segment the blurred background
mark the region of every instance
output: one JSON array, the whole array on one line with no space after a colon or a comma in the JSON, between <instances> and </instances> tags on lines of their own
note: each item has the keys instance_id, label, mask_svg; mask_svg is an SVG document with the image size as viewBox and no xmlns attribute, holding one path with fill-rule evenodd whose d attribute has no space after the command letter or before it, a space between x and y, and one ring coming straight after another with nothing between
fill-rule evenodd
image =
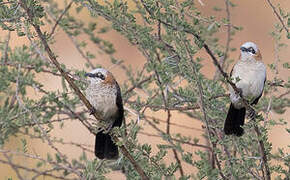
<instances>
[{"instance_id":1,"label":"blurred background","mask_svg":"<svg viewBox=\"0 0 290 180\"><path fill-rule=\"evenodd\" d=\"M277 18L270 7L265 1L255 0L242 0L244 1L235 0L236 7L230 9L231 21L235 25L244 27L242 31L237 32L230 44L230 47L239 48L241 44L247 41L255 42L259 47L262 54L264 63L268 64L273 62L275 54L274 39L269 35L274 29L274 24L278 22ZM115 57L124 60L124 64L132 66L133 71L140 70L145 62L145 59L135 46L133 46L121 35L114 31L111 31L103 35L103 38L113 43L116 50ZM71 41L59 27L55 33L55 42L53 46L54 53L58 55L58 60L69 68L91 70L84 66L84 61ZM93 150L94 138L82 124L75 121L67 121L64 129L56 128L52 134L56 137L62 137L66 141L70 141L90 145ZM171 132L200 138L203 132L202 125L199 121L195 121L183 115L176 113L172 113L172 123L178 124L172 127ZM197 8L206 16L214 15L219 19L226 17L225 10L221 13L213 10L216 5L224 10L225 6L225 2L221 0L212 1L208 0L202 0L203 4L196 2ZM290 139L286 132L281 130L278 125L270 131L270 140L273 145L273 151L277 151L277 148L284 148L289 150ZM108 56L97 53L98 55L93 62L95 64L100 64L105 68L109 69L120 83L127 81L125 73L119 67L112 67ZM61 83L59 78L53 78L44 74L39 74L38 79L45 84L46 90L61 88ZM45 155L48 149L45 144L40 141L33 140L28 140L28 147L31 152L36 152L40 155ZM209 77L213 77L216 69L208 55L202 53L198 54L205 59L203 62L204 66L202 72ZM0 164L0 178L3 179L11 178L18 179L14 172L9 166ZM161 139L143 134L139 134L140 142L151 143L154 151L154 145L160 143ZM16 149L21 147L21 143L19 137L11 137L8 143L4 144L6 149ZM81 152L79 149L67 149L63 144L60 148L62 152L71 158L78 157ZM20 38L12 31L10 43L15 47L24 43L29 44L25 38ZM143 128L142 132L150 134L159 134L150 126L141 120L140 124ZM289 62L290 53L289 49L283 49L279 55L283 62ZM221 31L216 34L219 39L221 44L225 44L226 34L226 28L221 28ZM290 1L280 0L275 0L275 4L279 4L289 12L290 6ZM88 11L84 10L78 16L85 21L93 21ZM108 178L115 179L126 179L119 172L108 173ZM25 164L28 166L35 162L22 158L16 160L21 164ZM279 73L287 80L290 74L284 69L280 68ZM233 51L229 55L231 59L237 59L239 55L239 51ZM286 113L278 118L284 118L289 122L290 113L288 108ZM151 115L163 119L167 117L161 112L154 113ZM194 172L193 168L185 165L183 169L187 172ZM268 68L267 80L272 80L273 75ZM284 35L282 41L290 46L289 40ZM29 93L31 97L37 96L36 91L32 90ZM87 47L92 51L98 51L94 45ZM278 119L276 114L270 112L270 118ZM158 127L164 130L166 125L165 123L160 123ZM6 34L0 31L1 40ZM96 23L100 24L109 24L105 21ZM169 162L174 161L174 159L165 159ZM90 154L89 158L94 158L94 154ZM61 1L59 6L63 6ZM189 151L190 146L186 147ZM74 14L74 10L70 13Z\"/></svg>"}]
</instances>

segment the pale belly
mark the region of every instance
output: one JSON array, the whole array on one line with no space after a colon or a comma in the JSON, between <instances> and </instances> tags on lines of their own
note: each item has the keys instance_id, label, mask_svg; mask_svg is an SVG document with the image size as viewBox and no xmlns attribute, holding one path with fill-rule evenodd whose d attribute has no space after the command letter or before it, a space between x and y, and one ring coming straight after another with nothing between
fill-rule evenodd
<instances>
[{"instance_id":1,"label":"pale belly","mask_svg":"<svg viewBox=\"0 0 290 180\"><path fill-rule=\"evenodd\" d=\"M235 68L232 75L233 81L236 84L237 88L241 89L242 93L242 96L247 100L251 102L261 95L263 91L266 74L265 66L263 64L259 64L253 67L253 65L251 66L245 66L243 63L243 66L239 66ZM234 90L230 86L230 96L232 103L234 103L236 107L242 107L241 99L239 97Z\"/></svg>"},{"instance_id":2,"label":"pale belly","mask_svg":"<svg viewBox=\"0 0 290 180\"><path fill-rule=\"evenodd\" d=\"M102 120L109 122L114 121L114 118L117 112L116 99L116 93L106 89L98 89L95 87L89 87L86 91L86 96L89 101L91 104L95 109L102 117ZM101 94L100 91L103 91Z\"/></svg>"}]
</instances>

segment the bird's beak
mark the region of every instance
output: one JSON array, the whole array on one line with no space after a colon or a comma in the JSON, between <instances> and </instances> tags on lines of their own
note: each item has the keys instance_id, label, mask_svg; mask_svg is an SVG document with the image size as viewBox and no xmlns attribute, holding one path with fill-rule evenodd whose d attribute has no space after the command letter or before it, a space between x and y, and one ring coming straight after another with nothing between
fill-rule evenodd
<instances>
[{"instance_id":1,"label":"bird's beak","mask_svg":"<svg viewBox=\"0 0 290 180\"><path fill-rule=\"evenodd\" d=\"M249 50L247 48L243 47L242 47L239 49L243 52L247 52Z\"/></svg>"}]
</instances>

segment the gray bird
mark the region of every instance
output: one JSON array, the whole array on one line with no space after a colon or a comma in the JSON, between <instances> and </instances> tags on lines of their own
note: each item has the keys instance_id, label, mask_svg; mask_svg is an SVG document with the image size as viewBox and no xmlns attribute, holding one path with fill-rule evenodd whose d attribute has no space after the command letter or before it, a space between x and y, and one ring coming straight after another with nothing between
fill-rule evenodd
<instances>
[{"instance_id":1,"label":"gray bird","mask_svg":"<svg viewBox=\"0 0 290 180\"><path fill-rule=\"evenodd\" d=\"M91 114L96 111L101 117L102 122L100 123L105 126L103 128L98 127L98 132L95 138L95 154L97 158L102 159L117 159L119 154L117 145L112 141L111 136L107 133L114 127L120 127L122 123L124 116L124 112L121 94L120 88L117 82L113 76L110 72L102 68L97 68L90 72L85 74L89 81L89 84L86 90L86 96L89 101L94 108L91 112Z\"/></svg>"},{"instance_id":2,"label":"gray bird","mask_svg":"<svg viewBox=\"0 0 290 180\"><path fill-rule=\"evenodd\" d=\"M262 95L266 78L266 67L262 61L262 57L257 45L251 42L245 42L240 48L240 58L238 62L234 66L231 72L231 76L237 88L241 91L242 97L246 99L251 105L257 104L259 100ZM231 86L229 87L230 93L230 98L231 102L230 106L225 122L224 127L224 131L226 135L233 134L237 136L243 135L244 131L242 127L240 127L244 125L246 109L239 95L235 92Z\"/></svg>"}]
</instances>

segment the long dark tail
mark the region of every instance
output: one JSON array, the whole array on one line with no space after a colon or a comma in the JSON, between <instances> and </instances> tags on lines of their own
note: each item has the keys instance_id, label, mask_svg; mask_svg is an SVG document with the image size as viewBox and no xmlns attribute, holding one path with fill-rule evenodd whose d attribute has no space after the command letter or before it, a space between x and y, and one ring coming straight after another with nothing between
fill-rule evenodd
<instances>
[{"instance_id":1,"label":"long dark tail","mask_svg":"<svg viewBox=\"0 0 290 180\"><path fill-rule=\"evenodd\" d=\"M234 135L238 136L242 136L244 132L243 128L241 126L245 125L244 124L245 118L246 108L236 109L232 103L231 103L225 122L224 127L224 131L226 135L234 134Z\"/></svg>"},{"instance_id":2,"label":"long dark tail","mask_svg":"<svg viewBox=\"0 0 290 180\"><path fill-rule=\"evenodd\" d=\"M117 159L119 154L117 145L115 145L111 138L112 137L108 134L104 134L101 130L101 132L97 133L95 139L95 155L100 159Z\"/></svg>"}]
</instances>

